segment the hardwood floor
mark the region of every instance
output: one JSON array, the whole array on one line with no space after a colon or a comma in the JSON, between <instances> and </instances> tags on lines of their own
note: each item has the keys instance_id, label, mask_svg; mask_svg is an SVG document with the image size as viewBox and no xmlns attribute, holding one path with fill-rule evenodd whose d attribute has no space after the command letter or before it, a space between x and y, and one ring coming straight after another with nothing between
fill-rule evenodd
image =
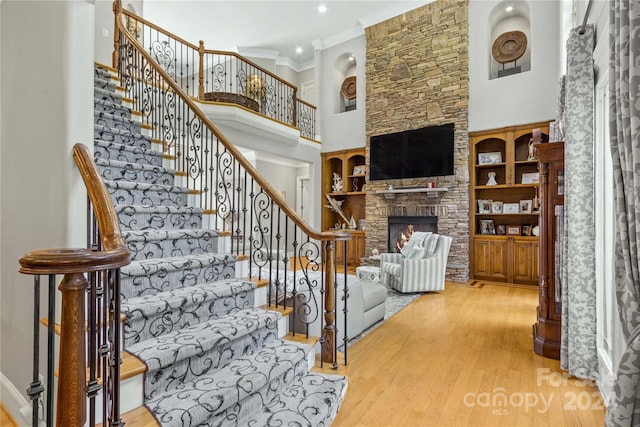
<instances>
[{"instance_id":1,"label":"hardwood floor","mask_svg":"<svg viewBox=\"0 0 640 427\"><path fill-rule=\"evenodd\" d=\"M17 427L18 425L15 421L7 411L4 405L0 401L0 427Z\"/></svg>"},{"instance_id":2,"label":"hardwood floor","mask_svg":"<svg viewBox=\"0 0 640 427\"><path fill-rule=\"evenodd\" d=\"M604 407L596 387L568 377L560 370L558 362L533 354L531 326L534 322L538 297L536 288L481 283L471 286L447 283L446 292L425 294L351 347L348 353L349 365L338 370L349 376L349 385L345 399L332 427L378 426L390 427L435 426L439 427L488 426L524 427L529 426L603 426ZM14 426L1 412L0 427ZM143 426L142 418L129 419L128 425ZM322 369L329 374L334 370Z\"/></svg>"},{"instance_id":3,"label":"hardwood floor","mask_svg":"<svg viewBox=\"0 0 640 427\"><path fill-rule=\"evenodd\" d=\"M348 354L349 366L340 370L350 377L347 395L332 427L373 426L395 427L430 426L603 426L604 406L596 387L567 376L559 368L559 362L539 356L532 351L532 324L536 321L537 289L489 284L470 286L447 283L446 292L425 294L350 348Z\"/></svg>"}]
</instances>

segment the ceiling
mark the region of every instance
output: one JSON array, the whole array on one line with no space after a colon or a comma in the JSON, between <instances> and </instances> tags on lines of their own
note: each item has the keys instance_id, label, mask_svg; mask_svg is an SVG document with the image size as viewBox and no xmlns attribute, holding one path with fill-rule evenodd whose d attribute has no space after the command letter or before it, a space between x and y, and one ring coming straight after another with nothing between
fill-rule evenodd
<instances>
[{"instance_id":1,"label":"ceiling","mask_svg":"<svg viewBox=\"0 0 640 427\"><path fill-rule=\"evenodd\" d=\"M313 65L314 46L324 49L365 33L364 28L429 3L434 0L413 1L405 0L398 1L332 0L265 1L223 0L206 1L202 0L144 0L142 16L153 23L194 44L203 39L206 49L234 51L246 56L277 59L279 63L289 64L293 69L300 71ZM323 15L318 10L319 5L325 5L327 10ZM302 47L302 53L296 53L296 47Z\"/></svg>"}]
</instances>

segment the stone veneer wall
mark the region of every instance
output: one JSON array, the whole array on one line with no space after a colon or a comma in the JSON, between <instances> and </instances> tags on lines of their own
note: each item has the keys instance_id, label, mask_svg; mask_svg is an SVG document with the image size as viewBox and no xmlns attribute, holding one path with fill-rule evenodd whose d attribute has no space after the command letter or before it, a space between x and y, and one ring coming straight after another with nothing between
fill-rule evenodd
<instances>
[{"instance_id":1,"label":"stone veneer wall","mask_svg":"<svg viewBox=\"0 0 640 427\"><path fill-rule=\"evenodd\" d=\"M367 183L366 207L367 228L366 235L366 250L369 254L374 247L384 251L387 247L387 215L398 205L406 206L410 216L415 205L439 205L438 232L453 237L447 272L447 279L465 283L469 276L469 184L468 161L469 152L468 127L468 1L439 0L366 29L366 127L367 165L369 161L369 137L376 135L454 122L455 126L455 155L454 162L455 176L385 181L372 181ZM426 193L397 194L394 200L387 200L375 191L386 188L390 182L393 186L426 186L429 181L434 181L438 187L445 187L450 190L437 198L428 198Z\"/></svg>"}]
</instances>

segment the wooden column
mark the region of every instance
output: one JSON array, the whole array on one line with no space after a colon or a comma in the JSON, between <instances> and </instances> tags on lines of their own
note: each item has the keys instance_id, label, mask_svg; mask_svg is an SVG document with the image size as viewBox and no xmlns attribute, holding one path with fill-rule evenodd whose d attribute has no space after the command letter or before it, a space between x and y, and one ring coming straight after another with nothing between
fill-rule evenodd
<instances>
[{"instance_id":1,"label":"wooden column","mask_svg":"<svg viewBox=\"0 0 640 427\"><path fill-rule=\"evenodd\" d=\"M62 295L61 322L62 326L60 336L60 350L58 392L56 424L60 426L79 427L83 426L86 418L86 396L85 343L84 321L85 305L85 291L89 285L83 273L72 273L65 275L59 286Z\"/></svg>"},{"instance_id":2,"label":"wooden column","mask_svg":"<svg viewBox=\"0 0 640 427\"><path fill-rule=\"evenodd\" d=\"M336 349L335 345L336 335L336 328L335 321L336 317L335 306L335 242L331 240L326 243L325 295L324 296L325 310L324 314L325 320L325 325L323 331L322 358L323 362L336 364Z\"/></svg>"},{"instance_id":3,"label":"wooden column","mask_svg":"<svg viewBox=\"0 0 640 427\"><path fill-rule=\"evenodd\" d=\"M204 56L205 50L204 45L204 41L200 39L199 44L199 77L198 98L202 101L204 98Z\"/></svg>"}]
</instances>

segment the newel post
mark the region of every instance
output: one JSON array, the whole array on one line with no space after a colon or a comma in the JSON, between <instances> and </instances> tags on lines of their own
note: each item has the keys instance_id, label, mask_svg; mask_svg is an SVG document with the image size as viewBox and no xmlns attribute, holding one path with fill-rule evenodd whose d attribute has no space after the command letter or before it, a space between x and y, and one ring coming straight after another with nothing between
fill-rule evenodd
<instances>
[{"instance_id":1,"label":"newel post","mask_svg":"<svg viewBox=\"0 0 640 427\"><path fill-rule=\"evenodd\" d=\"M114 49L112 53L112 67L117 69L118 67L119 56L118 52L119 48L119 36L120 32L119 32L117 20L120 19L122 11L122 5L121 0L115 0L113 4L114 20L114 30L113 35L114 39L113 46L114 44Z\"/></svg>"},{"instance_id":2,"label":"newel post","mask_svg":"<svg viewBox=\"0 0 640 427\"><path fill-rule=\"evenodd\" d=\"M204 45L204 41L200 39L199 44L199 79L198 96L200 100L204 100L204 56L205 50Z\"/></svg>"},{"instance_id":3,"label":"newel post","mask_svg":"<svg viewBox=\"0 0 640 427\"><path fill-rule=\"evenodd\" d=\"M56 425L62 426L79 427L83 426L86 418L86 396L85 345L85 294L88 283L83 273L69 273L64 276L59 286L62 295L61 318L61 324L65 326L60 331L60 351L58 389L58 409L56 419Z\"/></svg>"},{"instance_id":4,"label":"newel post","mask_svg":"<svg viewBox=\"0 0 640 427\"><path fill-rule=\"evenodd\" d=\"M324 316L325 318L325 325L323 330L322 361L328 363L333 363L335 368L337 366L336 353L336 327L335 322L336 318L335 297L335 244L333 240L328 240L326 246L326 259L325 282L324 304L325 308Z\"/></svg>"}]
</instances>

